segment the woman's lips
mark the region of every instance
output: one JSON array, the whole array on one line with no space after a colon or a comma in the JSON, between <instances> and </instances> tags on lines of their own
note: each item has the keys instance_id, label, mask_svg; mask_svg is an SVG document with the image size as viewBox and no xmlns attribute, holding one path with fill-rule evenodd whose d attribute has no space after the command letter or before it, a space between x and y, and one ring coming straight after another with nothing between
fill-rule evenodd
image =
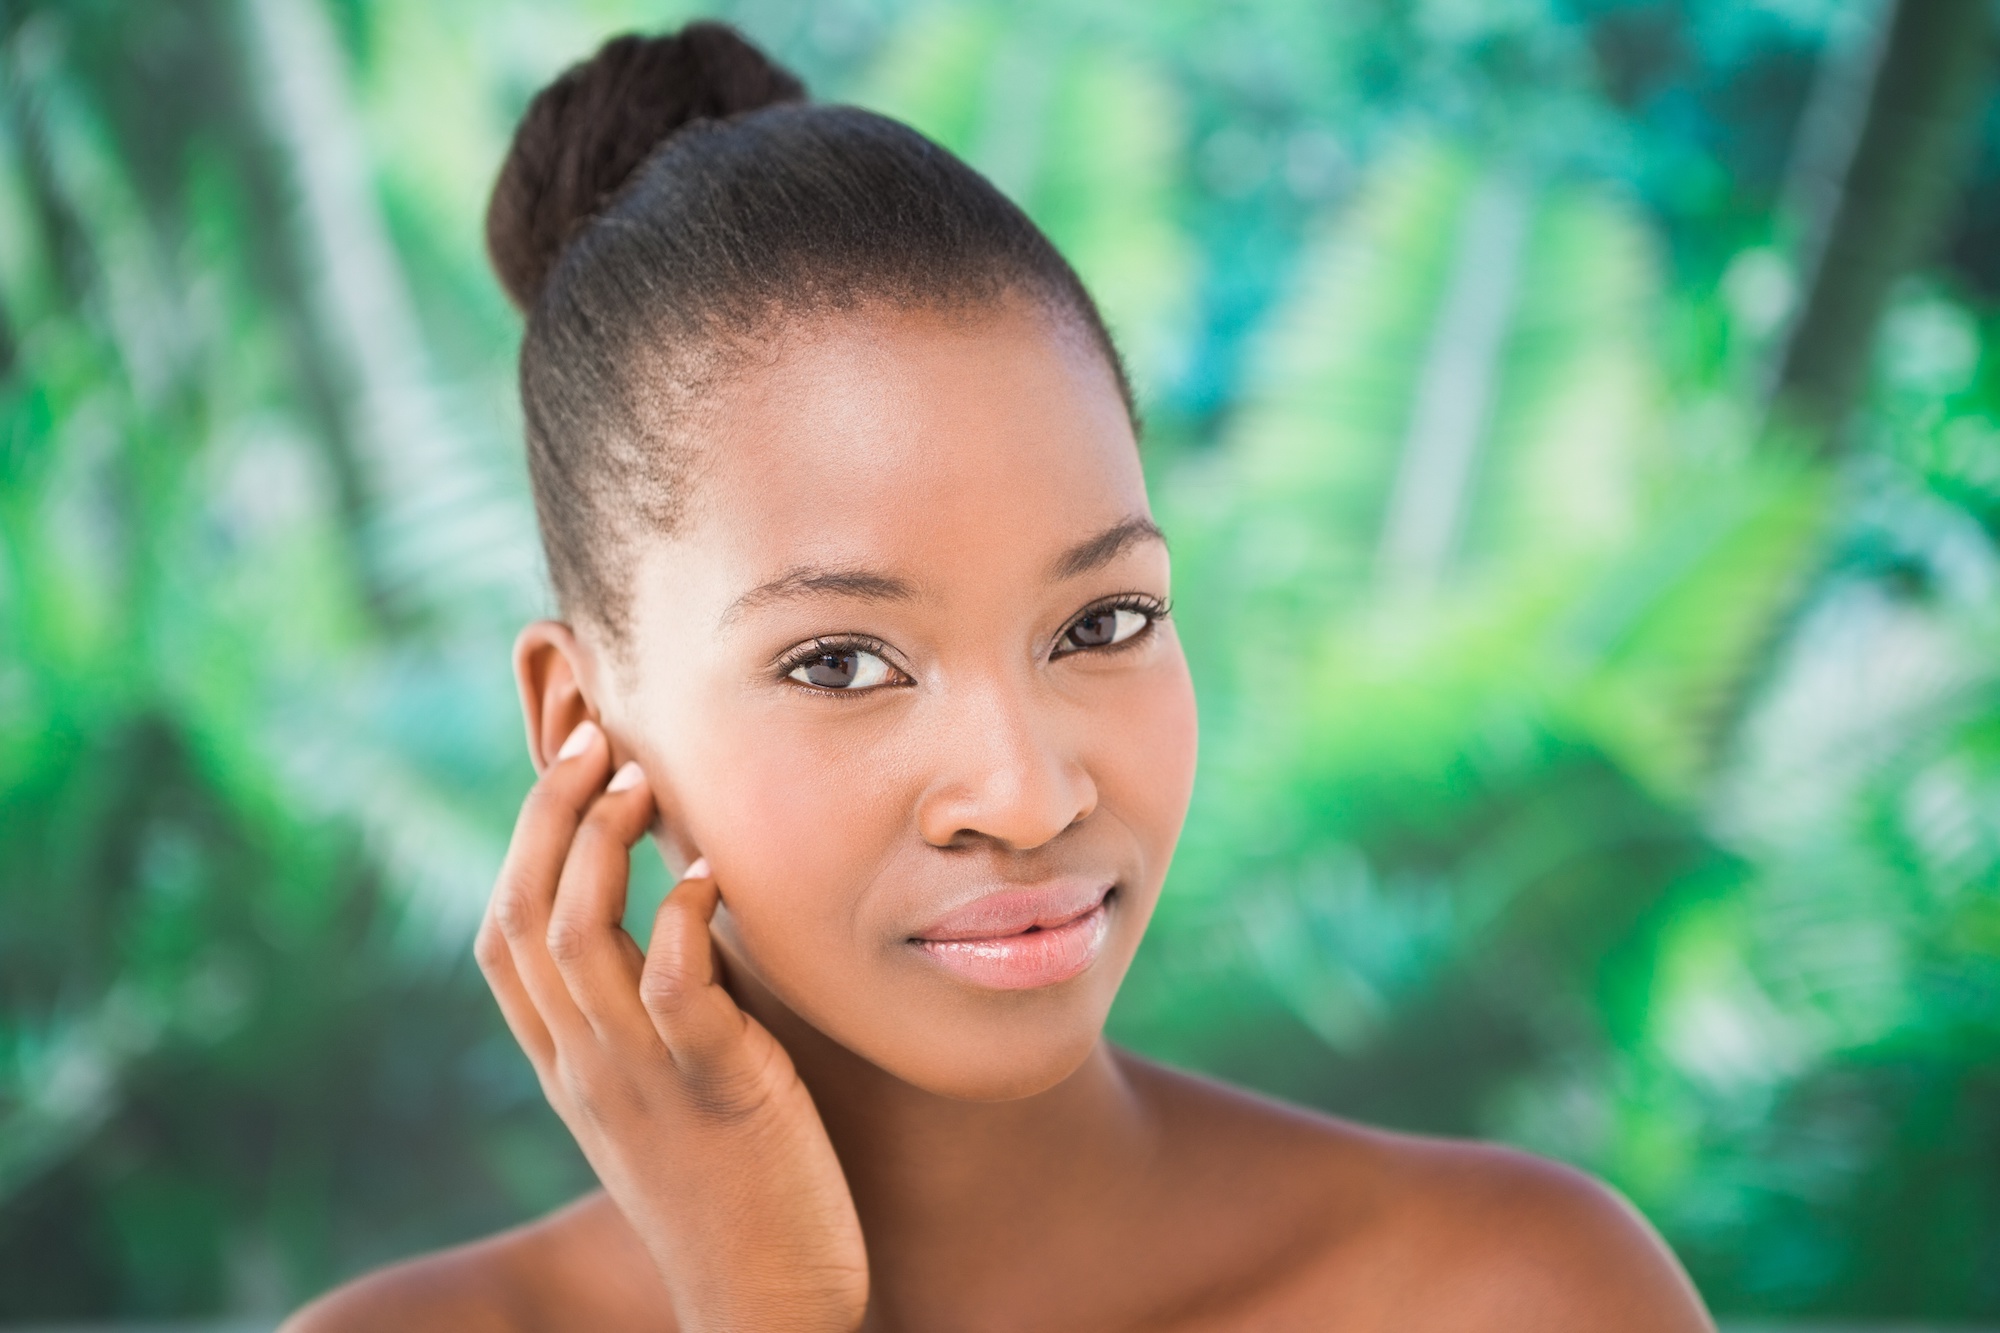
<instances>
[{"instance_id":1,"label":"woman's lips","mask_svg":"<svg viewBox=\"0 0 2000 1333\"><path fill-rule=\"evenodd\" d=\"M1001 892L986 896L955 911L911 940L946 969L974 985L997 990L1031 989L1058 984L1085 972L1100 954L1108 932L1108 900L1112 887L1068 883L1035 890Z\"/></svg>"}]
</instances>

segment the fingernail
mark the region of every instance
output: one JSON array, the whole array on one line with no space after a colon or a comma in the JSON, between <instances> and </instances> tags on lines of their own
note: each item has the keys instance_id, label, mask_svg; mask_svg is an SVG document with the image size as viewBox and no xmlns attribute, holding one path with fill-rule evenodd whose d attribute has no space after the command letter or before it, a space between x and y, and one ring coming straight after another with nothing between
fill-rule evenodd
<instances>
[{"instance_id":1,"label":"fingernail","mask_svg":"<svg viewBox=\"0 0 2000 1333\"><path fill-rule=\"evenodd\" d=\"M644 774L639 764L635 761L628 761L617 770L610 780L607 789L611 792L622 792L640 785L644 780Z\"/></svg>"},{"instance_id":2,"label":"fingernail","mask_svg":"<svg viewBox=\"0 0 2000 1333\"><path fill-rule=\"evenodd\" d=\"M597 726L593 721L586 719L577 726L564 742L557 754L557 761L564 761L582 754L591 744L600 732Z\"/></svg>"},{"instance_id":3,"label":"fingernail","mask_svg":"<svg viewBox=\"0 0 2000 1333\"><path fill-rule=\"evenodd\" d=\"M709 877L711 871L707 860L704 856L698 858L688 866L682 877L683 880Z\"/></svg>"}]
</instances>

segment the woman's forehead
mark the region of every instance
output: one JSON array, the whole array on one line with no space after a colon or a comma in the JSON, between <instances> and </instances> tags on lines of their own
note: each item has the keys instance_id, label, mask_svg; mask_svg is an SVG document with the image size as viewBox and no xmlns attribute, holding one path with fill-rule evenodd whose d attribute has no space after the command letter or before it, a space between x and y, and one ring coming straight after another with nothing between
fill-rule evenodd
<instances>
[{"instance_id":1,"label":"woman's forehead","mask_svg":"<svg viewBox=\"0 0 2000 1333\"><path fill-rule=\"evenodd\" d=\"M978 311L864 310L820 320L734 379L720 395L702 470L700 513L692 527L737 548L747 563L789 565L900 556L925 563L969 557L1043 559L1147 510L1143 479L1130 423L1115 381L1095 348L1025 301Z\"/></svg>"}]
</instances>

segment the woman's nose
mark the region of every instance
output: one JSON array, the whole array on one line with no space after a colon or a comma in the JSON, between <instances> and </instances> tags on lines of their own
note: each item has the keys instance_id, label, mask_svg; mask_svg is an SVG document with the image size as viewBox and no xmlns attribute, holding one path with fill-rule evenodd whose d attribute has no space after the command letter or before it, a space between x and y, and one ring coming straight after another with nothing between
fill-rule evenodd
<instances>
[{"instance_id":1,"label":"woman's nose","mask_svg":"<svg viewBox=\"0 0 2000 1333\"><path fill-rule=\"evenodd\" d=\"M1077 719L1020 692L995 687L954 703L952 724L939 729L934 775L917 811L922 837L939 848L972 839L992 840L1012 850L1028 850L1045 844L1095 811L1097 788L1078 755Z\"/></svg>"}]
</instances>

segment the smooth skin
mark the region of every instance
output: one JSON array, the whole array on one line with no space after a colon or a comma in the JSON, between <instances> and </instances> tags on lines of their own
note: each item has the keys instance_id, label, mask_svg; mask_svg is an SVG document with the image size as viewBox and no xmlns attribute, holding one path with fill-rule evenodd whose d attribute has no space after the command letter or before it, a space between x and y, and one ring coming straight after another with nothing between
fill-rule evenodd
<instances>
[{"instance_id":1,"label":"smooth skin","mask_svg":"<svg viewBox=\"0 0 2000 1333\"><path fill-rule=\"evenodd\" d=\"M364 1277L295 1315L290 1333L433 1329L515 1331L1337 1330L1688 1333L1713 1327L1673 1257L1632 1209L1583 1174L1504 1149L1390 1135L1269 1102L1155 1066L1107 1046L1101 1027L1158 896L1187 805L1197 745L1193 694L1170 618L1167 550L1152 526L1134 438L1111 376L1090 345L1031 302L961 311L868 307L797 324L715 390L706 418L687 426L694 504L680 528L631 552L633 614L623 633L543 621L523 631L515 661L538 781L527 800L475 951L508 1023L605 1188L521 1230ZM1025 990L988 990L940 967L912 939L942 912L985 891L1082 876L1114 885L1103 953L1072 980ZM650 831L682 880L660 908L645 951L622 931L629 849ZM818 685L800 658L845 652L854 688Z\"/></svg>"}]
</instances>

